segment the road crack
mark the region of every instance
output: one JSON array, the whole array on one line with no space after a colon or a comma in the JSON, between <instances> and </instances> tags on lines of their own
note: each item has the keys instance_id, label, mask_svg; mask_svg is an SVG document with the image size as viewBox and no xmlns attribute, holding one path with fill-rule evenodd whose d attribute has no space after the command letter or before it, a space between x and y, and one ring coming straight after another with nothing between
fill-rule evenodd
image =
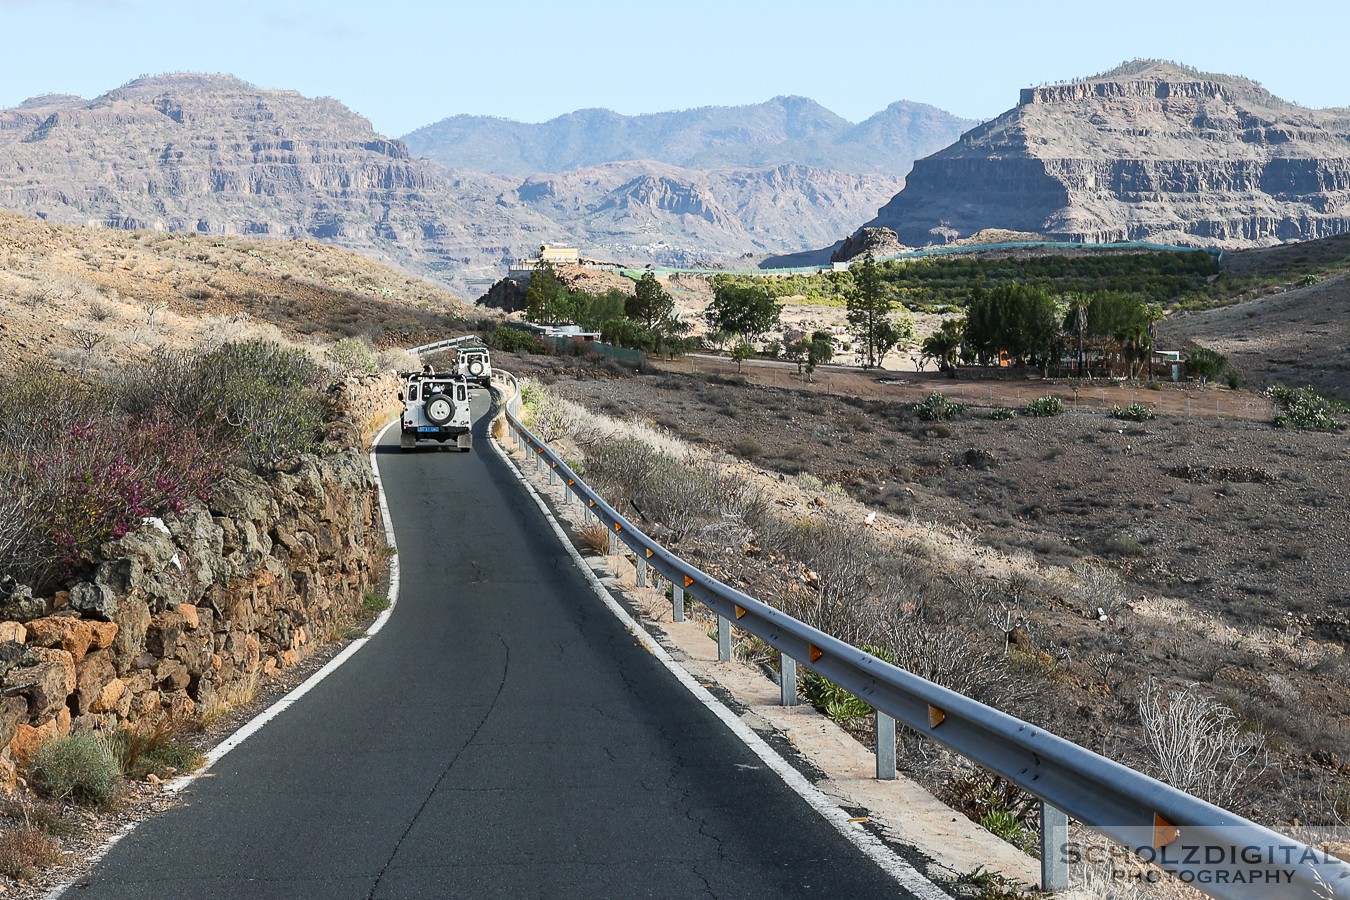
<instances>
[{"instance_id":1,"label":"road crack","mask_svg":"<svg viewBox=\"0 0 1350 900\"><path fill-rule=\"evenodd\" d=\"M491 716L502 695L510 670L510 649L500 634L496 636L505 653L505 662L502 668L500 681L493 696L492 701L473 731L451 758L435 781L395 845L386 861L375 878L366 900L373 900L381 882L396 858L402 846L422 815L430 801L453 768L466 748L472 745L478 733Z\"/></svg>"}]
</instances>

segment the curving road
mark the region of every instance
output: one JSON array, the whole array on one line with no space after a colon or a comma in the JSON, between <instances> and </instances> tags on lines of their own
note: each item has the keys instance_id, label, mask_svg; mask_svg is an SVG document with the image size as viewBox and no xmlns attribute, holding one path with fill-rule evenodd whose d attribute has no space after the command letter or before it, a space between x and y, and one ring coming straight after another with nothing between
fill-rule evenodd
<instances>
[{"instance_id":1,"label":"curving road","mask_svg":"<svg viewBox=\"0 0 1350 900\"><path fill-rule=\"evenodd\" d=\"M507 465L492 451L484 432L487 395L477 391L475 452L466 454L427 448L401 455L391 431L377 450L400 553L403 587L388 624L355 656L188 788L183 803L137 828L63 895L72 898L187 898L760 897L903 897L895 882L790 791L628 634L598 600Z\"/></svg>"}]
</instances>

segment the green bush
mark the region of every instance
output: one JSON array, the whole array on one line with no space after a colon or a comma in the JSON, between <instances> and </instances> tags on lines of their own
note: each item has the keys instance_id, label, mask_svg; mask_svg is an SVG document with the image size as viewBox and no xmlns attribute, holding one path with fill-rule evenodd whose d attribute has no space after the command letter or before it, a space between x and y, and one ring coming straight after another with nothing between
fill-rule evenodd
<instances>
[{"instance_id":1,"label":"green bush","mask_svg":"<svg viewBox=\"0 0 1350 900\"><path fill-rule=\"evenodd\" d=\"M325 357L335 373L344 375L351 374L372 374L377 371L377 362L373 351L369 344L357 338L347 337L338 341L325 352Z\"/></svg>"},{"instance_id":2,"label":"green bush","mask_svg":"<svg viewBox=\"0 0 1350 900\"><path fill-rule=\"evenodd\" d=\"M939 392L932 392L922 401L915 406L915 413L920 420L927 421L938 421L950 419L962 414L966 408L962 405L948 402L944 395Z\"/></svg>"},{"instance_id":3,"label":"green bush","mask_svg":"<svg viewBox=\"0 0 1350 900\"><path fill-rule=\"evenodd\" d=\"M1266 393L1280 409L1273 421L1274 427L1291 427L1306 430L1332 431L1346 429L1347 423L1333 415L1339 409L1335 404L1317 394L1311 387L1295 388L1278 386L1267 389Z\"/></svg>"},{"instance_id":4,"label":"green bush","mask_svg":"<svg viewBox=\"0 0 1350 900\"><path fill-rule=\"evenodd\" d=\"M302 351L288 349L267 341L229 342L199 357L195 367L200 387L199 408L225 438L236 443L249 462L257 468L270 468L283 460L315 449L320 438L324 421L325 400L319 389L324 382L322 370Z\"/></svg>"},{"instance_id":5,"label":"green bush","mask_svg":"<svg viewBox=\"0 0 1350 900\"><path fill-rule=\"evenodd\" d=\"M1064 411L1063 401L1059 398L1051 395L1047 395L1030 401L1024 406L1023 411L1026 415L1037 417L1050 417L1062 415Z\"/></svg>"},{"instance_id":6,"label":"green bush","mask_svg":"<svg viewBox=\"0 0 1350 900\"><path fill-rule=\"evenodd\" d=\"M31 780L41 793L54 799L69 800L92 805L106 805L116 799L122 783L122 772L113 746L104 735L92 732L79 732L51 740L38 749L29 765Z\"/></svg>"},{"instance_id":7,"label":"green bush","mask_svg":"<svg viewBox=\"0 0 1350 900\"><path fill-rule=\"evenodd\" d=\"M391 601L388 596L371 591L367 591L363 597L362 605L364 610L371 612L382 612L390 607Z\"/></svg>"},{"instance_id":8,"label":"green bush","mask_svg":"<svg viewBox=\"0 0 1350 900\"><path fill-rule=\"evenodd\" d=\"M994 420L1009 420L1014 419L1018 416L1016 410L1006 407L996 407L990 410L989 417Z\"/></svg>"},{"instance_id":9,"label":"green bush","mask_svg":"<svg viewBox=\"0 0 1350 900\"><path fill-rule=\"evenodd\" d=\"M1110 411L1111 418L1141 422L1153 419L1155 414L1150 408L1138 403L1133 403L1128 407L1123 408L1117 405L1113 405Z\"/></svg>"},{"instance_id":10,"label":"green bush","mask_svg":"<svg viewBox=\"0 0 1350 900\"><path fill-rule=\"evenodd\" d=\"M1021 823L1016 815L1004 809L992 808L979 820L978 824L994 835L1030 854L1036 851L1038 844L1038 836Z\"/></svg>"},{"instance_id":11,"label":"green bush","mask_svg":"<svg viewBox=\"0 0 1350 900\"><path fill-rule=\"evenodd\" d=\"M498 326L492 333L491 342L494 347L506 352L518 352L534 354L546 354L550 351L535 335L522 329L506 326Z\"/></svg>"}]
</instances>

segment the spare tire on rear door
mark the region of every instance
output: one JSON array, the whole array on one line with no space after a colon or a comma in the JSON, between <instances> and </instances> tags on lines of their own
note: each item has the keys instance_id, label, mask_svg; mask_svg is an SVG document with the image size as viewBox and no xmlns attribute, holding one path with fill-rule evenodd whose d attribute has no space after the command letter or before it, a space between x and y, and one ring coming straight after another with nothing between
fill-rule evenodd
<instances>
[{"instance_id":1,"label":"spare tire on rear door","mask_svg":"<svg viewBox=\"0 0 1350 900\"><path fill-rule=\"evenodd\" d=\"M480 359L473 359L468 364L468 371L471 376L476 377L481 377L484 373L484 362Z\"/></svg>"},{"instance_id":2,"label":"spare tire on rear door","mask_svg":"<svg viewBox=\"0 0 1350 900\"><path fill-rule=\"evenodd\" d=\"M451 420L455 412L455 403L450 395L445 393L427 395L424 405L424 411L427 420L438 426L443 426Z\"/></svg>"}]
</instances>

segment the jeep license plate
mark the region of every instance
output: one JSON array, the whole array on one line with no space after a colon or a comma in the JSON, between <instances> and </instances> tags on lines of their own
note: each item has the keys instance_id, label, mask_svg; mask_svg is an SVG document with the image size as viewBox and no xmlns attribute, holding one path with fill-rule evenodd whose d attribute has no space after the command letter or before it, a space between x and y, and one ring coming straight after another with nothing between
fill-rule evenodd
<instances>
[{"instance_id":1,"label":"jeep license plate","mask_svg":"<svg viewBox=\"0 0 1350 900\"><path fill-rule=\"evenodd\" d=\"M439 426L419 426L418 431L421 432L433 432L431 433L439 432L440 430Z\"/></svg>"}]
</instances>

